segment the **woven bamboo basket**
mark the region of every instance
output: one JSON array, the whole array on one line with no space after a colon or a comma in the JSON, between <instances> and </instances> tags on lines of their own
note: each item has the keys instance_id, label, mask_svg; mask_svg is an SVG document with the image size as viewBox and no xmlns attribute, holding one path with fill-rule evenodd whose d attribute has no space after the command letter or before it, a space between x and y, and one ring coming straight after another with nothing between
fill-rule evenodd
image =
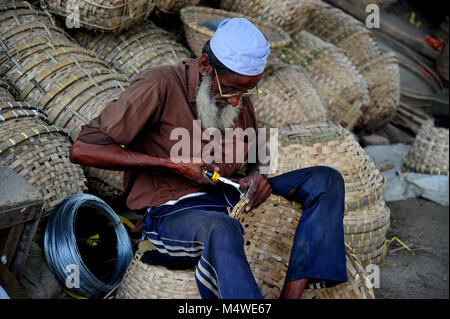
<instances>
[{"instance_id":1,"label":"woven bamboo basket","mask_svg":"<svg viewBox=\"0 0 450 319\"><path fill-rule=\"evenodd\" d=\"M141 261L143 255L143 251L137 250L132 261L128 267L121 284L118 289L116 295L116 299L201 299L196 282L195 275L195 269L187 270L170 270L165 267L147 264Z\"/></svg>"},{"instance_id":2,"label":"woven bamboo basket","mask_svg":"<svg viewBox=\"0 0 450 319\"><path fill-rule=\"evenodd\" d=\"M131 79L144 68L163 65L172 65L191 57L190 51L175 41L175 35L158 27L149 21L146 21L135 26L131 29L118 35L110 34L96 35L92 33L80 32L75 35L75 39L86 48L95 52L101 59L106 61L118 70L128 75Z\"/></svg>"},{"instance_id":3,"label":"woven bamboo basket","mask_svg":"<svg viewBox=\"0 0 450 319\"><path fill-rule=\"evenodd\" d=\"M352 211L373 203L381 198L385 184L385 179L373 162L360 145L354 135L339 125L330 122L326 123L312 123L287 126L279 132L278 160L276 175L284 173L297 169L321 165L332 167L339 171L342 175L345 183L345 212Z\"/></svg>"},{"instance_id":4,"label":"woven bamboo basket","mask_svg":"<svg viewBox=\"0 0 450 319\"><path fill-rule=\"evenodd\" d=\"M172 14L177 14L183 7L196 5L202 0L155 0L156 5L162 12Z\"/></svg>"},{"instance_id":5,"label":"woven bamboo basket","mask_svg":"<svg viewBox=\"0 0 450 319\"><path fill-rule=\"evenodd\" d=\"M378 5L381 9L383 9L392 5L396 3L398 1L396 0L347 0L350 4L362 9L364 9L370 4L374 4ZM334 0L329 0L328 2L338 5L339 5L339 2Z\"/></svg>"},{"instance_id":6,"label":"woven bamboo basket","mask_svg":"<svg viewBox=\"0 0 450 319\"><path fill-rule=\"evenodd\" d=\"M367 106L370 101L368 88L364 79L351 62L340 49L333 45L322 40L306 31L302 31L293 37L293 41L286 47L282 50L281 59L286 63L300 65L308 74L322 96L329 113L330 118L335 122L340 124L349 130L353 129L359 118L363 115L361 109Z\"/></svg>"},{"instance_id":7,"label":"woven bamboo basket","mask_svg":"<svg viewBox=\"0 0 450 319\"><path fill-rule=\"evenodd\" d=\"M242 215L239 219L245 230L244 237L246 255L253 273L265 299L272 299L280 296L288 266L290 254L297 226L302 213L301 206L295 202L290 202L279 196L271 195L266 201L257 208L248 213ZM347 250L347 272L349 281L328 289L306 289L302 298L352 298L365 299L374 297L373 291L366 280L360 280L367 276L363 270Z\"/></svg>"},{"instance_id":8,"label":"woven bamboo basket","mask_svg":"<svg viewBox=\"0 0 450 319\"><path fill-rule=\"evenodd\" d=\"M363 114L360 118L357 124L358 126L369 127L374 129L382 126L393 119L399 107L401 86L400 85L400 75L399 62L397 56L392 52L388 52L360 67L360 71L367 83L370 95L370 105L363 107Z\"/></svg>"},{"instance_id":9,"label":"woven bamboo basket","mask_svg":"<svg viewBox=\"0 0 450 319\"><path fill-rule=\"evenodd\" d=\"M415 139L413 144L406 155L403 160L403 165L406 170L425 174L444 175L449 175L449 128L435 127L433 120L427 120L422 126Z\"/></svg>"},{"instance_id":10,"label":"woven bamboo basket","mask_svg":"<svg viewBox=\"0 0 450 319\"><path fill-rule=\"evenodd\" d=\"M119 32L132 26L138 22L146 19L153 9L155 4L153 0L41 0L41 8L47 10L52 13L66 18L66 25L68 19L74 27L82 27L88 29L109 32Z\"/></svg>"},{"instance_id":11,"label":"woven bamboo basket","mask_svg":"<svg viewBox=\"0 0 450 319\"><path fill-rule=\"evenodd\" d=\"M321 1L315 0L286 0L282 1L278 0L221 0L220 3L221 8L230 11L239 12L265 21L269 21L279 26L285 30L290 34L294 34L302 30L308 22L311 16Z\"/></svg>"},{"instance_id":12,"label":"woven bamboo basket","mask_svg":"<svg viewBox=\"0 0 450 319\"><path fill-rule=\"evenodd\" d=\"M214 34L215 32L206 27L200 25L206 22L217 19L222 19L240 17L247 19L257 26L259 30L263 33L270 45L271 51L267 63L270 64L278 61L278 57L281 49L289 43L290 37L286 32L276 25L249 17L242 14L216 9L204 7L195 7L192 6L183 8L180 12L180 17L184 24L185 35L187 42L195 56L200 56L202 51L203 46Z\"/></svg>"},{"instance_id":13,"label":"woven bamboo basket","mask_svg":"<svg viewBox=\"0 0 450 319\"><path fill-rule=\"evenodd\" d=\"M324 41L328 42L342 49L347 56L357 69L361 66L369 61L378 57L381 53L376 43L374 34L365 27L363 23L340 9L331 6L321 1L321 5L317 7L305 28L306 31L318 37Z\"/></svg>"},{"instance_id":14,"label":"woven bamboo basket","mask_svg":"<svg viewBox=\"0 0 450 319\"><path fill-rule=\"evenodd\" d=\"M85 185L86 181L81 167L70 162L69 158L70 142L64 130L53 125L50 125L46 116L38 110L22 103L0 103L0 161L15 170L15 172L23 177L38 190L44 201L43 208L43 216L47 216L53 208L69 195L83 193L86 189Z\"/></svg>"},{"instance_id":15,"label":"woven bamboo basket","mask_svg":"<svg viewBox=\"0 0 450 319\"><path fill-rule=\"evenodd\" d=\"M287 124L291 124L317 122L327 122L328 116L325 103L307 74L299 66L293 65L271 65L267 67L262 78L258 84L258 94L254 96L253 104L255 109L256 117L277 127L281 127Z\"/></svg>"},{"instance_id":16,"label":"woven bamboo basket","mask_svg":"<svg viewBox=\"0 0 450 319\"><path fill-rule=\"evenodd\" d=\"M0 80L0 103L5 102L15 102L15 98L14 98L13 94L17 94L13 88L8 84Z\"/></svg>"}]
</instances>

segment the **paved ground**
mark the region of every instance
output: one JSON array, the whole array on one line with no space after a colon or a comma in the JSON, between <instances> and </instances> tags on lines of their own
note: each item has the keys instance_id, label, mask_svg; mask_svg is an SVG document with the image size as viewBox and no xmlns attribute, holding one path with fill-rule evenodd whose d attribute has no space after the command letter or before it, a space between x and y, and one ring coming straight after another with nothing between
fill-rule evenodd
<instances>
[{"instance_id":1,"label":"paved ground","mask_svg":"<svg viewBox=\"0 0 450 319\"><path fill-rule=\"evenodd\" d=\"M401 246L395 242L389 247L385 266L380 268L380 288L374 290L377 299L449 299L449 208L424 199L417 198L407 200L387 203L391 211L391 226L387 235L388 240L396 236L414 251L416 255L413 255L405 249L395 250Z\"/></svg>"}]
</instances>

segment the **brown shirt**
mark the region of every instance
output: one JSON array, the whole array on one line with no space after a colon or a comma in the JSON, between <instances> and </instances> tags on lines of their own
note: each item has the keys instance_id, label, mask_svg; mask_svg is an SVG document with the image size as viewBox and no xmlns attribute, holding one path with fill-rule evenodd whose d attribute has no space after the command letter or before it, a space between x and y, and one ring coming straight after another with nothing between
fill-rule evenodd
<instances>
[{"instance_id":1,"label":"brown shirt","mask_svg":"<svg viewBox=\"0 0 450 319\"><path fill-rule=\"evenodd\" d=\"M160 158L170 158L171 147L180 142L180 135L170 139L172 130L176 128L185 128L189 134L190 146L190 155L200 156L199 150L193 148L194 126L198 133L204 130L192 123L197 117L195 104L199 79L198 59L189 59L174 66L165 66L150 68L140 72L131 83L128 89L123 92L117 101L111 102L99 116L83 127L78 136L79 141L94 144L108 144L115 143L123 145L128 149L137 152ZM125 172L124 187L130 190L127 200L127 205L130 209L137 210L148 207L152 207L194 192L205 191L212 186L203 186L194 184L182 176L155 169L137 170ZM233 138L234 159L232 163L225 163L225 151L231 149L224 147L226 133L222 134L222 163L214 162L220 169L220 174L225 177L232 177L242 165L237 159L235 150L243 149L244 157L248 151L249 145L253 144L241 135ZM242 109L235 121L235 128L245 129L251 127L256 128L255 113L250 99L246 96L242 101ZM200 152L209 141L202 139Z\"/></svg>"}]
</instances>

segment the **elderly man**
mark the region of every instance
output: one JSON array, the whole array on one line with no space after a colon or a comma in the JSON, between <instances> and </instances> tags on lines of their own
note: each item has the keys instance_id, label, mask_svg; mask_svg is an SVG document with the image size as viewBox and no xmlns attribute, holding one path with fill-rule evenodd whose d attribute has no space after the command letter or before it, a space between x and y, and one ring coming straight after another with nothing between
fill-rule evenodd
<instances>
[{"instance_id":1,"label":"elderly man","mask_svg":"<svg viewBox=\"0 0 450 319\"><path fill-rule=\"evenodd\" d=\"M246 156L252 144L244 138L222 139L222 147L215 148L214 160L208 164L203 158L201 150L208 146L208 140L200 140L200 150L195 148L195 131L204 131L214 128L222 137L227 129L256 129L255 113L249 96L255 89L262 76L270 50L269 43L261 32L248 20L241 18L225 19L218 27L212 39L205 44L201 57L184 61L174 66L162 66L142 71L118 100L109 104L99 116L83 127L71 150L70 158L75 163L101 168L126 171L124 182L127 190L127 206L133 210L146 210L141 225L142 235L151 241L158 251L171 260L196 267L196 280L202 298L263 298L244 253L243 230L239 222L229 216L228 212L240 199L240 193L234 188L212 183L204 173L205 168L217 171L223 176L237 180L247 199L246 211L258 207L272 192L303 205L303 212L296 233L281 298L300 298L305 287L327 287L347 281L343 226L344 200L344 184L341 174L330 167L315 167L298 170L268 179L261 172L262 163L258 160L248 162L246 176L236 175L243 163L215 160L226 157L227 142L236 148L243 145ZM172 133L176 130L189 133L187 157L182 161L173 159L173 148L180 146Z\"/></svg>"}]
</instances>

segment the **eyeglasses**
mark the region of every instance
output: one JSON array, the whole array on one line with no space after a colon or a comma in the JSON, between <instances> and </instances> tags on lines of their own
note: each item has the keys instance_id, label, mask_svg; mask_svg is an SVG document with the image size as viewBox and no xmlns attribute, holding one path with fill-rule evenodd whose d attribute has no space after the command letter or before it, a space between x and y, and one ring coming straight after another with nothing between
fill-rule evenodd
<instances>
[{"instance_id":1,"label":"eyeglasses","mask_svg":"<svg viewBox=\"0 0 450 319\"><path fill-rule=\"evenodd\" d=\"M223 94L222 91L221 86L219 81L217 72L215 68L214 67L215 75L216 77L219 90L220 96L224 98L229 98L237 96L244 96L255 95L259 93L257 86L254 88L250 90L240 91L240 93L235 93Z\"/></svg>"}]
</instances>

